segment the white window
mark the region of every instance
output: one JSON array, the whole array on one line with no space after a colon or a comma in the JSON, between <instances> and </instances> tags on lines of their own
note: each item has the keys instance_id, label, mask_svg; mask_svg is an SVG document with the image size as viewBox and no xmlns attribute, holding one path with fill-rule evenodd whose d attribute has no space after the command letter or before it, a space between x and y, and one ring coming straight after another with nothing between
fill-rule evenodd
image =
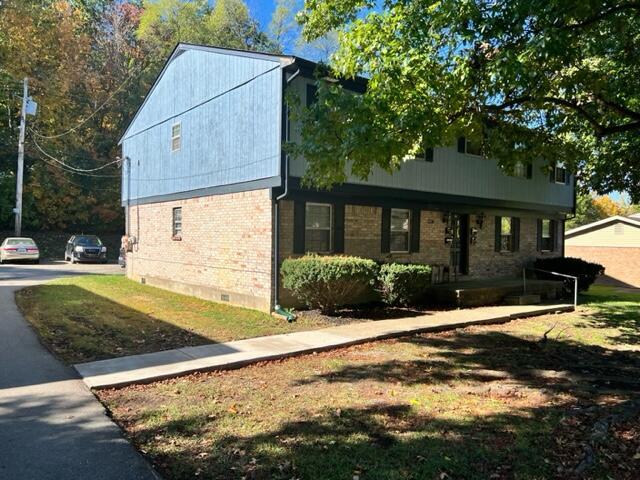
<instances>
[{"instance_id":1,"label":"white window","mask_svg":"<svg viewBox=\"0 0 640 480\"><path fill-rule=\"evenodd\" d=\"M180 237L182 232L182 207L177 207L173 208L172 215L172 233L173 237Z\"/></svg>"},{"instance_id":2,"label":"white window","mask_svg":"<svg viewBox=\"0 0 640 480\"><path fill-rule=\"evenodd\" d=\"M513 250L513 232L512 217L502 217L501 220L500 243L500 251L505 252Z\"/></svg>"},{"instance_id":3,"label":"white window","mask_svg":"<svg viewBox=\"0 0 640 480\"><path fill-rule=\"evenodd\" d=\"M181 123L176 123L172 126L171 135L171 151L174 152L181 150Z\"/></svg>"},{"instance_id":4,"label":"white window","mask_svg":"<svg viewBox=\"0 0 640 480\"><path fill-rule=\"evenodd\" d=\"M518 161L514 166L513 175L514 177L521 178L529 178L529 166L526 162Z\"/></svg>"},{"instance_id":5,"label":"white window","mask_svg":"<svg viewBox=\"0 0 640 480\"><path fill-rule=\"evenodd\" d=\"M327 253L331 251L332 247L331 243L332 237L332 207L330 204L306 203L305 208L305 251L319 253Z\"/></svg>"},{"instance_id":6,"label":"white window","mask_svg":"<svg viewBox=\"0 0 640 480\"><path fill-rule=\"evenodd\" d=\"M390 252L404 253L409 251L410 225L410 211L405 209L391 209L390 234Z\"/></svg>"},{"instance_id":7,"label":"white window","mask_svg":"<svg viewBox=\"0 0 640 480\"><path fill-rule=\"evenodd\" d=\"M557 163L554 167L554 177L555 183L560 184L565 184L567 179L567 173L566 169L562 163Z\"/></svg>"},{"instance_id":8,"label":"white window","mask_svg":"<svg viewBox=\"0 0 640 480\"><path fill-rule=\"evenodd\" d=\"M543 219L541 223L542 230L541 233L541 250L546 252L552 251L553 247L553 241L552 236L553 234L552 221L548 219Z\"/></svg>"}]
</instances>

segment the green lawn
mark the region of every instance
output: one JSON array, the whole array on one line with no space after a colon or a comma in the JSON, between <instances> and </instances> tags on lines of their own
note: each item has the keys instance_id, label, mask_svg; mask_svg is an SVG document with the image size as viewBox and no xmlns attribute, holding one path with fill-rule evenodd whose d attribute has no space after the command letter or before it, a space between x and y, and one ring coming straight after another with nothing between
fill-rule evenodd
<instances>
[{"instance_id":1,"label":"green lawn","mask_svg":"<svg viewBox=\"0 0 640 480\"><path fill-rule=\"evenodd\" d=\"M378 342L225 372L198 374L148 385L96 392L119 424L166 479L380 479L526 479L573 478L571 472L583 457L584 449L598 420L632 410L631 415L610 427L606 441L595 448L595 460L583 478L633 479L640 470L640 423L635 402L640 392L640 295L618 294L611 288L593 287L578 312L519 320L499 326L480 326L439 334L428 334ZM551 328L546 341L541 341L544 332Z\"/></svg>"},{"instance_id":2,"label":"green lawn","mask_svg":"<svg viewBox=\"0 0 640 480\"><path fill-rule=\"evenodd\" d=\"M29 322L34 326L43 342L66 362L75 363L107 358L210 343L324 327L330 324L322 318L301 318L294 324L275 318L266 313L203 300L140 284L118 275L92 275L57 280L46 284L27 288L18 292L16 297L18 305Z\"/></svg>"}]
</instances>

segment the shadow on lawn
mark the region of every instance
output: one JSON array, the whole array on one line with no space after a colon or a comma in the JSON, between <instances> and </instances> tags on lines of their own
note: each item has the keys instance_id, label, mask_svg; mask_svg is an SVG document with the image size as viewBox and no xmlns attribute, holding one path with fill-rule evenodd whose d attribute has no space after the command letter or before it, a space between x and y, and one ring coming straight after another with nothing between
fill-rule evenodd
<instances>
[{"instance_id":1,"label":"shadow on lawn","mask_svg":"<svg viewBox=\"0 0 640 480\"><path fill-rule=\"evenodd\" d=\"M568 390L578 393L585 387L591 395L592 387L603 387L640 391L640 357L637 353L612 350L596 346L588 346L568 341L548 339L544 344L501 332L468 333L461 330L449 337L418 336L401 338L398 342L439 349L424 360L378 362L348 366L337 371L318 375L302 380L300 384L320 382L342 382L347 383L371 379L384 382L398 382L402 384L434 384L459 381L488 382L499 380L511 380L520 384L549 389Z\"/></svg>"},{"instance_id":2,"label":"shadow on lawn","mask_svg":"<svg viewBox=\"0 0 640 480\"><path fill-rule=\"evenodd\" d=\"M627 298L623 295L613 295L603 298L601 302L596 307L596 311L587 315L585 319L588 327L597 328L614 328L621 331L619 335L609 337L610 342L618 344L636 345L640 344L640 295L627 294L628 297L638 299L638 301L634 302Z\"/></svg>"},{"instance_id":3,"label":"shadow on lawn","mask_svg":"<svg viewBox=\"0 0 640 480\"><path fill-rule=\"evenodd\" d=\"M569 472L580 461L593 424L608 411L604 404L620 402L617 408L631 402L640 393L640 359L634 354L578 345L568 341L550 340L544 345L500 332L474 333L459 332L448 337L415 336L401 341L425 351L425 356L437 355L436 360L374 362L340 367L331 373L314 375L290 386L316 384L317 395L323 395L322 383L374 381L372 388L384 390L424 384L426 394L451 395L451 402L459 402L459 407L442 414L441 405L430 403L428 395L408 403L371 400L365 407L356 407L334 391L325 408L315 415L287 421L277 429L255 435L230 435L204 447L192 444L153 458L167 478L190 478L201 473L206 478L287 479L293 478L337 480L357 476L364 479L499 478L572 478ZM135 441L147 450L148 444L176 435L187 437L198 436L216 430L216 422L229 420L209 417L206 413L165 422L145 430L135 429ZM632 479L635 472L626 470L632 454L626 460L598 465L608 473L598 478ZM483 414L481 404L487 402L499 402L501 413ZM286 397L274 408L287 413Z\"/></svg>"},{"instance_id":4,"label":"shadow on lawn","mask_svg":"<svg viewBox=\"0 0 640 480\"><path fill-rule=\"evenodd\" d=\"M34 287L29 287L18 292L16 299L20 308L35 328L43 342L48 347L68 363L78 363L135 354L154 352L179 347L216 343L212 339L202 336L191 330L184 329L158 318L151 313L145 313L128 307L74 285L45 284ZM53 306L44 310L39 310L34 297L50 300L45 303Z\"/></svg>"}]
</instances>

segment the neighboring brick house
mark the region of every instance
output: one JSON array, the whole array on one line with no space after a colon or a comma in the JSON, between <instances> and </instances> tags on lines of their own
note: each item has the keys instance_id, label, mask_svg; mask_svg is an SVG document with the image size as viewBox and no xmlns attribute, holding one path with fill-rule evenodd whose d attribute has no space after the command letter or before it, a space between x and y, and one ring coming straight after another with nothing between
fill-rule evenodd
<instances>
[{"instance_id":1,"label":"neighboring brick house","mask_svg":"<svg viewBox=\"0 0 640 480\"><path fill-rule=\"evenodd\" d=\"M301 183L306 167L305 160L289 158L283 151L283 142L299 138L299 127L288 120L284 92L291 89L305 102L315 101L314 63L296 57L265 54L193 45L179 44L174 51L121 140L123 155L122 201L126 211L127 232L134 241L127 258L127 276L147 283L207 298L267 310L289 298L276 281L282 259L310 252L356 255L382 260L426 263L445 267L457 278L491 278L520 274L523 265L541 255L562 255L564 219L574 209L574 177L559 165L552 168L538 161L520 165L513 176L505 174L494 161L478 155L476 146L461 137L456 145L433 149L407 162L393 175L376 168L367 182L355 177L327 192L307 189ZM364 78L341 82L343 87L359 93L367 89Z\"/></svg>"},{"instance_id":2,"label":"neighboring brick house","mask_svg":"<svg viewBox=\"0 0 640 480\"><path fill-rule=\"evenodd\" d=\"M605 267L605 275L600 282L640 288L640 218L636 216L627 217L619 216L613 216L565 232L565 241L566 255L601 264Z\"/></svg>"}]
</instances>

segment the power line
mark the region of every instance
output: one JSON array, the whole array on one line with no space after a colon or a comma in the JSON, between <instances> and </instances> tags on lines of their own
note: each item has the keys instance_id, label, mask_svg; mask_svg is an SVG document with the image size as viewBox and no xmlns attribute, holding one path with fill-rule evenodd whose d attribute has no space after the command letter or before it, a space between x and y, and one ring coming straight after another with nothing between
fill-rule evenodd
<instances>
[{"instance_id":1,"label":"power line","mask_svg":"<svg viewBox=\"0 0 640 480\"><path fill-rule=\"evenodd\" d=\"M83 169L79 168L69 165L62 161L56 158L44 151L35 138L32 139L37 149L44 155L50 159L70 170L75 172L82 173L89 173L101 170L109 166L119 162L119 160L115 160L107 163L99 167L94 168L90 169Z\"/></svg>"},{"instance_id":2,"label":"power line","mask_svg":"<svg viewBox=\"0 0 640 480\"><path fill-rule=\"evenodd\" d=\"M110 102L135 75L140 75L154 63L150 63L144 67L140 68L138 72L131 72L123 82L108 96L106 100L89 115L82 120L76 125L60 133L52 135L45 135L33 130L32 131L34 134L42 138L51 139L59 138L77 130L92 118Z\"/></svg>"},{"instance_id":3,"label":"power line","mask_svg":"<svg viewBox=\"0 0 640 480\"><path fill-rule=\"evenodd\" d=\"M69 173L81 176L91 177L98 178L120 178L120 175L102 175L98 174L84 173L66 169L62 166L56 163L50 161L44 158L40 158L43 162L49 165Z\"/></svg>"}]
</instances>

